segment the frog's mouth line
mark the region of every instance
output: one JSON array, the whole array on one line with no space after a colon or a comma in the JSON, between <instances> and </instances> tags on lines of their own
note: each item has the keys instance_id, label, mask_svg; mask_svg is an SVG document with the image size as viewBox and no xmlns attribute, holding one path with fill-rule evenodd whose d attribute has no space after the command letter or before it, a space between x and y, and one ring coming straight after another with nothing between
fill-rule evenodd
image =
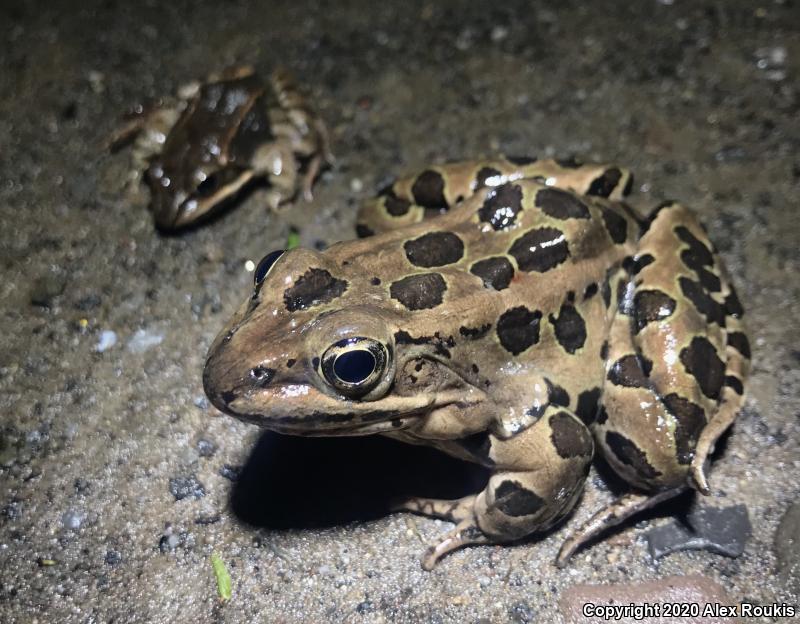
<instances>
[{"instance_id":1,"label":"frog's mouth line","mask_svg":"<svg viewBox=\"0 0 800 624\"><path fill-rule=\"evenodd\" d=\"M269 425L265 427L278 433L290 435L301 435L304 437L349 437L364 436L402 430L406 429L419 420L424 414L422 413L393 419L389 421L374 423L369 423L347 428L348 427L316 430L285 428Z\"/></svg>"}]
</instances>

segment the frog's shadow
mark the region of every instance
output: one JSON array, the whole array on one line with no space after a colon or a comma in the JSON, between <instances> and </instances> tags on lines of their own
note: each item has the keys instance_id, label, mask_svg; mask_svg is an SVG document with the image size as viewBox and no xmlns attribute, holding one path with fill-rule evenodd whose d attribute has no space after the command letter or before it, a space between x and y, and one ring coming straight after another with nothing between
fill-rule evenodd
<instances>
[{"instance_id":1,"label":"frog's shadow","mask_svg":"<svg viewBox=\"0 0 800 624\"><path fill-rule=\"evenodd\" d=\"M254 447L233 488L230 501L232 511L239 520L259 528L280 529L321 528L380 518L390 514L391 503L409 496L422 496L451 499L477 492L485 486L490 474L488 469L450 457L429 447L408 445L380 436L329 438L304 438L264 432Z\"/></svg>"}]
</instances>

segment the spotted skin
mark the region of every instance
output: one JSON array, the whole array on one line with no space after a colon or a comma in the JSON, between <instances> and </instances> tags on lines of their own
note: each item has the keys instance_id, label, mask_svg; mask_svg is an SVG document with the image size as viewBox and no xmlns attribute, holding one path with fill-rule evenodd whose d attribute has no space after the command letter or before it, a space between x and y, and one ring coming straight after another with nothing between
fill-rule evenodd
<instances>
[{"instance_id":1,"label":"spotted skin","mask_svg":"<svg viewBox=\"0 0 800 624\"><path fill-rule=\"evenodd\" d=\"M361 212L362 225L382 234L338 244L321 253L303 249L289 250L275 262L263 283L211 347L204 377L206 392L219 409L280 432L308 435L361 435L377 432L411 444L424 444L490 468L492 475L482 492L454 501L411 498L397 508L443 518L457 525L425 553L422 565L429 569L446 553L467 544L506 543L552 526L567 515L578 500L595 450L604 456L615 471L641 493L620 498L567 540L558 561L563 564L582 543L621 519L691 487L707 492L704 463L718 437L731 423L741 402L750 349L740 320L741 306L703 229L687 209L667 203L653 216L643 220L619 199L631 175L613 166L502 159L432 167L395 183ZM375 347L383 361L358 400L341 396L318 364L332 344L345 349L350 341ZM282 293L298 287L308 273L330 276L312 305L290 310L283 306ZM257 381L249 373L257 367L271 372ZM691 297L683 290L686 280L695 284Z\"/></svg>"}]
</instances>

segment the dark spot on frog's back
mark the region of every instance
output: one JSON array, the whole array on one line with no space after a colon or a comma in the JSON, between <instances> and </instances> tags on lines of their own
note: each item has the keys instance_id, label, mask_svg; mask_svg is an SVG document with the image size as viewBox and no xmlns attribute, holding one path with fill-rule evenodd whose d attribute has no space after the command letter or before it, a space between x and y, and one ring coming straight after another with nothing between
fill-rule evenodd
<instances>
[{"instance_id":1,"label":"dark spot on frog's back","mask_svg":"<svg viewBox=\"0 0 800 624\"><path fill-rule=\"evenodd\" d=\"M506 257L498 256L481 260L473 264L470 270L471 273L481 278L485 287L497 290L502 290L508 287L514 275L514 270L510 261Z\"/></svg>"},{"instance_id":2,"label":"dark spot on frog's back","mask_svg":"<svg viewBox=\"0 0 800 624\"><path fill-rule=\"evenodd\" d=\"M569 257L569 250L565 235L562 231L549 227L543 227L528 231L516 239L509 250L509 254L515 258L520 269L527 272L533 271L542 273L550 270L562 263Z\"/></svg>"},{"instance_id":3,"label":"dark spot on frog's back","mask_svg":"<svg viewBox=\"0 0 800 624\"><path fill-rule=\"evenodd\" d=\"M703 336L695 336L689 346L681 350L679 357L687 372L693 376L697 381L703 394L711 399L718 400L724 380L725 366L711 342Z\"/></svg>"},{"instance_id":4,"label":"dark spot on frog's back","mask_svg":"<svg viewBox=\"0 0 800 624\"><path fill-rule=\"evenodd\" d=\"M403 216L408 213L411 205L409 201L392 195L390 195L384 198L384 205L387 213L393 217L398 217Z\"/></svg>"},{"instance_id":5,"label":"dark spot on frog's back","mask_svg":"<svg viewBox=\"0 0 800 624\"><path fill-rule=\"evenodd\" d=\"M522 189L516 184L504 184L490 191L486 199L478 211L479 221L489 223L496 232L509 227L515 223L518 214L522 209Z\"/></svg>"},{"instance_id":6,"label":"dark spot on frog's back","mask_svg":"<svg viewBox=\"0 0 800 624\"><path fill-rule=\"evenodd\" d=\"M535 205L541 209L547 215L557 219L564 220L572 218L577 219L588 219L590 215L588 208L582 201L572 194L566 191L555 188L542 188L536 194Z\"/></svg>"},{"instance_id":7,"label":"dark spot on frog's back","mask_svg":"<svg viewBox=\"0 0 800 624\"><path fill-rule=\"evenodd\" d=\"M615 244L622 244L626 242L627 238L627 220L622 216L610 208L603 206L601 209L603 221L606 229L610 237Z\"/></svg>"},{"instance_id":8,"label":"dark spot on frog's back","mask_svg":"<svg viewBox=\"0 0 800 624\"><path fill-rule=\"evenodd\" d=\"M586 326L583 318L573 305L565 304L560 307L559 316L549 315L549 320L554 328L556 339L563 349L572 355L583 346L587 337Z\"/></svg>"},{"instance_id":9,"label":"dark spot on frog's back","mask_svg":"<svg viewBox=\"0 0 800 624\"><path fill-rule=\"evenodd\" d=\"M359 238L364 238L369 237L374 235L375 233L370 227L364 224L356 224L356 233Z\"/></svg>"},{"instance_id":10,"label":"dark spot on frog's back","mask_svg":"<svg viewBox=\"0 0 800 624\"><path fill-rule=\"evenodd\" d=\"M544 505L544 500L536 494L515 481L505 480L494 490L495 501L495 505L500 511L508 516L516 517L531 515L540 510Z\"/></svg>"},{"instance_id":11,"label":"dark spot on frog's back","mask_svg":"<svg viewBox=\"0 0 800 624\"><path fill-rule=\"evenodd\" d=\"M605 170L599 177L592 181L586 195L592 195L604 197L608 197L615 190L621 179L622 175L621 170L615 167Z\"/></svg>"},{"instance_id":12,"label":"dark spot on frog's back","mask_svg":"<svg viewBox=\"0 0 800 624\"><path fill-rule=\"evenodd\" d=\"M647 460L646 453L639 448L635 443L626 437L614 431L607 431L605 438L606 444L613 452L620 462L631 467L636 471L638 475L646 479L653 479L663 474L656 470Z\"/></svg>"},{"instance_id":13,"label":"dark spot on frog's back","mask_svg":"<svg viewBox=\"0 0 800 624\"><path fill-rule=\"evenodd\" d=\"M390 287L390 296L401 303L405 307L410 310L417 310L434 308L442 303L444 294L448 287L444 279L439 273L426 273L408 276L392 283Z\"/></svg>"},{"instance_id":14,"label":"dark spot on frog's back","mask_svg":"<svg viewBox=\"0 0 800 624\"><path fill-rule=\"evenodd\" d=\"M706 423L705 414L700 406L672 392L663 398L662 402L670 413L675 417L676 423L674 435L678 464L689 464L693 458L695 446L700 434Z\"/></svg>"},{"instance_id":15,"label":"dark spot on frog's back","mask_svg":"<svg viewBox=\"0 0 800 624\"><path fill-rule=\"evenodd\" d=\"M441 174L432 170L426 170L419 175L413 185L411 190L415 203L427 208L445 208L447 204L444 194L445 183Z\"/></svg>"},{"instance_id":16,"label":"dark spot on frog's back","mask_svg":"<svg viewBox=\"0 0 800 624\"><path fill-rule=\"evenodd\" d=\"M521 166L535 163L537 161L537 157L533 156L521 156L518 155L514 156L505 156L506 160L515 165Z\"/></svg>"},{"instance_id":17,"label":"dark spot on frog's back","mask_svg":"<svg viewBox=\"0 0 800 624\"><path fill-rule=\"evenodd\" d=\"M734 347L738 351L745 357L749 359L751 356L751 352L748 338L743 332L730 332L727 337L727 344Z\"/></svg>"},{"instance_id":18,"label":"dark spot on frog's back","mask_svg":"<svg viewBox=\"0 0 800 624\"><path fill-rule=\"evenodd\" d=\"M344 293L348 285L346 281L334 277L325 269L312 268L299 277L293 286L284 291L284 302L287 309L292 312L332 301Z\"/></svg>"},{"instance_id":19,"label":"dark spot on frog's back","mask_svg":"<svg viewBox=\"0 0 800 624\"><path fill-rule=\"evenodd\" d=\"M635 332L638 333L649 323L663 320L671 316L676 307L676 301L663 292L656 290L645 290L636 292L633 302L635 323Z\"/></svg>"},{"instance_id":20,"label":"dark spot on frog's back","mask_svg":"<svg viewBox=\"0 0 800 624\"><path fill-rule=\"evenodd\" d=\"M508 310L501 315L497 323L496 330L501 345L508 351L514 355L518 355L539 341L539 325L542 314L539 310L532 311L522 305Z\"/></svg>"},{"instance_id":21,"label":"dark spot on frog's back","mask_svg":"<svg viewBox=\"0 0 800 624\"><path fill-rule=\"evenodd\" d=\"M475 340L479 339L486 335L491 328L491 323L487 323L479 327L474 327L461 326L459 329L459 333L464 337L468 339Z\"/></svg>"},{"instance_id":22,"label":"dark spot on frog's back","mask_svg":"<svg viewBox=\"0 0 800 624\"><path fill-rule=\"evenodd\" d=\"M487 185L487 180L494 179L492 186L497 186L496 180L502 175L500 171L491 167L483 167L477 173L475 181L475 188L478 189Z\"/></svg>"},{"instance_id":23,"label":"dark spot on frog's back","mask_svg":"<svg viewBox=\"0 0 800 624\"><path fill-rule=\"evenodd\" d=\"M555 449L561 458L567 459L582 456L590 456L593 452L593 445L591 435L586 427L581 425L575 418L564 411L551 415L548 420L551 431L551 440Z\"/></svg>"},{"instance_id":24,"label":"dark spot on frog's back","mask_svg":"<svg viewBox=\"0 0 800 624\"><path fill-rule=\"evenodd\" d=\"M464 245L462 241L455 233L441 231L439 232L430 232L412 240L406 241L404 248L407 259L415 266L428 268L442 266L458 262L464 255Z\"/></svg>"}]
</instances>

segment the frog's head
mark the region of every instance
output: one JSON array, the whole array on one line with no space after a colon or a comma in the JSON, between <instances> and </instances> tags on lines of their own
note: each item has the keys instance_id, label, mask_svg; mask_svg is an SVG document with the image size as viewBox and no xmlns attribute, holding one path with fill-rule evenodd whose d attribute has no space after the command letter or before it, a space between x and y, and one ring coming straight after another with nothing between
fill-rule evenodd
<instances>
[{"instance_id":1,"label":"frog's head","mask_svg":"<svg viewBox=\"0 0 800 624\"><path fill-rule=\"evenodd\" d=\"M210 347L203 375L205 392L216 408L240 418L280 432L310 435L359 435L408 427L443 401L442 393L411 390L398 380L398 371L408 370L411 357L408 343L396 344L397 323L379 296L355 285L359 275L349 278L323 254L301 248L285 252L274 252L263 259L255 271L253 292Z\"/></svg>"},{"instance_id":2,"label":"frog's head","mask_svg":"<svg viewBox=\"0 0 800 624\"><path fill-rule=\"evenodd\" d=\"M254 175L252 170L232 163L223 163L218 159L209 157L209 153L204 150L205 156L195 155L188 148L186 153L178 160L171 159L173 164L159 158L152 160L146 172L146 179L151 191L151 207L157 227L166 231L178 230L195 223L209 216L238 194Z\"/></svg>"}]
</instances>

